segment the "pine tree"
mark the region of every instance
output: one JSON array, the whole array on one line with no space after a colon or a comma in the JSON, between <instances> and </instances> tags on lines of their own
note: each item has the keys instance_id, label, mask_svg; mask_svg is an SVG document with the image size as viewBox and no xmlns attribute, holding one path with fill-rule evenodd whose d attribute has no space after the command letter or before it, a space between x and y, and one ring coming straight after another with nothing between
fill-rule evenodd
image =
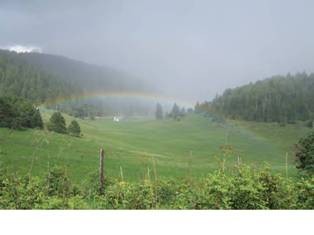
<instances>
[{"instance_id":1,"label":"pine tree","mask_svg":"<svg viewBox=\"0 0 314 235\"><path fill-rule=\"evenodd\" d=\"M296 146L296 151L295 155L297 164L297 168L303 171L312 175L314 174L314 131L307 136L303 138L301 138Z\"/></svg>"},{"instance_id":2,"label":"pine tree","mask_svg":"<svg viewBox=\"0 0 314 235\"><path fill-rule=\"evenodd\" d=\"M180 116L183 117L186 115L186 111L184 107L182 108L181 108L180 112Z\"/></svg>"},{"instance_id":3,"label":"pine tree","mask_svg":"<svg viewBox=\"0 0 314 235\"><path fill-rule=\"evenodd\" d=\"M32 125L33 127L37 127L41 129L43 128L43 123L40 113L38 109L37 108L33 114L32 121Z\"/></svg>"},{"instance_id":4,"label":"pine tree","mask_svg":"<svg viewBox=\"0 0 314 235\"><path fill-rule=\"evenodd\" d=\"M77 121L73 120L72 121L68 127L68 133L73 136L79 137L81 133L81 130L79 125Z\"/></svg>"},{"instance_id":5,"label":"pine tree","mask_svg":"<svg viewBox=\"0 0 314 235\"><path fill-rule=\"evenodd\" d=\"M67 132L65 120L63 116L62 116L60 112L55 112L51 117L47 127L48 127L48 130L53 131L59 133L63 133L63 134Z\"/></svg>"},{"instance_id":6,"label":"pine tree","mask_svg":"<svg viewBox=\"0 0 314 235\"><path fill-rule=\"evenodd\" d=\"M161 104L157 103L156 108L155 116L157 120L162 120L163 118L163 112Z\"/></svg>"},{"instance_id":7,"label":"pine tree","mask_svg":"<svg viewBox=\"0 0 314 235\"><path fill-rule=\"evenodd\" d=\"M0 127L6 127L15 129L32 128L43 128L43 123L40 114L39 110L36 109L33 104L26 100L20 98L14 97L0 97Z\"/></svg>"},{"instance_id":8,"label":"pine tree","mask_svg":"<svg viewBox=\"0 0 314 235\"><path fill-rule=\"evenodd\" d=\"M233 119L242 119L250 121L279 122L282 126L286 123L290 123L292 124L299 120L304 121L313 119L314 105L314 74L298 73L294 75L289 74L286 76L274 76L268 79L267 79L232 89L226 89L221 96L217 96L212 102L208 103L208 107L206 109L206 102L201 104L197 103L195 107L195 112L201 109L201 113L211 111L222 114L226 117Z\"/></svg>"},{"instance_id":9,"label":"pine tree","mask_svg":"<svg viewBox=\"0 0 314 235\"><path fill-rule=\"evenodd\" d=\"M179 106L175 103L170 114L170 115L174 120L178 120L179 122L180 118L180 110Z\"/></svg>"}]
</instances>

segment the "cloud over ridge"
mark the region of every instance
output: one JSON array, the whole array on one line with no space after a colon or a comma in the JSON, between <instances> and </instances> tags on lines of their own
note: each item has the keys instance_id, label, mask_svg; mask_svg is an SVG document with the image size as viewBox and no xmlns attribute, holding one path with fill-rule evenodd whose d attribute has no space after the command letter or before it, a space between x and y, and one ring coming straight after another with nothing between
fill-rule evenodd
<instances>
[{"instance_id":1,"label":"cloud over ridge","mask_svg":"<svg viewBox=\"0 0 314 235\"><path fill-rule=\"evenodd\" d=\"M16 45L6 46L1 48L11 51L14 51L18 53L29 53L34 52L41 53L42 51L43 50L39 47L35 46L30 46L22 45L14 44Z\"/></svg>"}]
</instances>

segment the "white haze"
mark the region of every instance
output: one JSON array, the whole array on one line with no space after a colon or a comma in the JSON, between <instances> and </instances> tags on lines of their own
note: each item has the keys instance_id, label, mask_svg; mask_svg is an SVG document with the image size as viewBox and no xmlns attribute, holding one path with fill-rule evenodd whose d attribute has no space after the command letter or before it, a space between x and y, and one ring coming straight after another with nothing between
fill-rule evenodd
<instances>
[{"instance_id":1,"label":"white haze","mask_svg":"<svg viewBox=\"0 0 314 235\"><path fill-rule=\"evenodd\" d=\"M314 21L314 0L267 0L263 1L241 0L236 1L218 0L154 0L98 0L88 1L84 0L50 1L34 0L30 1L18 0L0 0L0 45L25 45L14 50L26 52L43 48L46 53L57 54L99 65L104 65L119 69L146 80L170 95L193 102L199 100L210 99L227 88L237 86L278 74L314 71L314 31L312 25Z\"/></svg>"},{"instance_id":2,"label":"white haze","mask_svg":"<svg viewBox=\"0 0 314 235\"><path fill-rule=\"evenodd\" d=\"M36 46L31 46L17 45L14 45L10 46L5 46L0 48L8 50L11 51L13 51L19 53L29 53L33 52L40 53L42 52L42 49Z\"/></svg>"}]
</instances>

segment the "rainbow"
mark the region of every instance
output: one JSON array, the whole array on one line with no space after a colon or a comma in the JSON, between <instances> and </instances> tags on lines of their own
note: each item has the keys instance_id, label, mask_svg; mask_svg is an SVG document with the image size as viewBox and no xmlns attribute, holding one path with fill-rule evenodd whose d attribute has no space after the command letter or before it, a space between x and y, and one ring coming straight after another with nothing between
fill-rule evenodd
<instances>
[{"instance_id":1,"label":"rainbow","mask_svg":"<svg viewBox=\"0 0 314 235\"><path fill-rule=\"evenodd\" d=\"M66 96L62 97L58 97L54 99L50 99L45 102L44 105L55 105L64 103L68 102L81 100L93 98L122 98L129 99L131 98L136 99L140 99L146 101L165 103L171 104L176 103L181 106L187 107L193 107L194 105L193 103L185 100L179 99L175 97L168 96L155 93L143 92L120 91L110 91L112 92L104 91L96 91L98 92L93 92L85 93L77 95Z\"/></svg>"}]
</instances>

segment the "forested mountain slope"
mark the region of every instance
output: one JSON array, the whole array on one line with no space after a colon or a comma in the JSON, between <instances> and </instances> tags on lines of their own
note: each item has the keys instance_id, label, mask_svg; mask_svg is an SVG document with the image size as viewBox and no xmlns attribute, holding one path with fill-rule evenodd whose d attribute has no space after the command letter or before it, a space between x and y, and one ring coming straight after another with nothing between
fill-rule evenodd
<instances>
[{"instance_id":1,"label":"forested mountain slope","mask_svg":"<svg viewBox=\"0 0 314 235\"><path fill-rule=\"evenodd\" d=\"M29 99L36 102L41 103L49 99L60 97L75 95L83 93L114 91L143 91L149 87L143 82L124 73L116 70L104 67L93 65L59 56L37 53L17 53L4 50L0 50L0 96L7 95L14 95Z\"/></svg>"},{"instance_id":2,"label":"forested mountain slope","mask_svg":"<svg viewBox=\"0 0 314 235\"><path fill-rule=\"evenodd\" d=\"M35 66L30 64L25 61L21 55L16 53L0 50L0 96L17 96L25 98L30 100L36 103L41 103L48 99L55 98L60 96L64 96L68 94L73 94L81 92L78 86L51 74L50 74Z\"/></svg>"},{"instance_id":3,"label":"forested mountain slope","mask_svg":"<svg viewBox=\"0 0 314 235\"><path fill-rule=\"evenodd\" d=\"M294 75L280 76L274 76L268 79L260 81L236 88L232 89L227 89L222 95L217 97L211 102L209 102L199 105L196 109L204 108L216 112L224 115L230 118L238 118L246 120L270 122L293 122L297 120L304 120L313 119L314 115L314 74L298 73Z\"/></svg>"},{"instance_id":4,"label":"forested mountain slope","mask_svg":"<svg viewBox=\"0 0 314 235\"><path fill-rule=\"evenodd\" d=\"M20 55L26 62L36 67L41 69L46 72L60 78L65 81L77 84L82 90L86 92L95 91L126 91L143 89L147 89L147 84L144 84L144 82L125 73L108 67L94 65L60 56L38 53L25 53Z\"/></svg>"}]
</instances>

